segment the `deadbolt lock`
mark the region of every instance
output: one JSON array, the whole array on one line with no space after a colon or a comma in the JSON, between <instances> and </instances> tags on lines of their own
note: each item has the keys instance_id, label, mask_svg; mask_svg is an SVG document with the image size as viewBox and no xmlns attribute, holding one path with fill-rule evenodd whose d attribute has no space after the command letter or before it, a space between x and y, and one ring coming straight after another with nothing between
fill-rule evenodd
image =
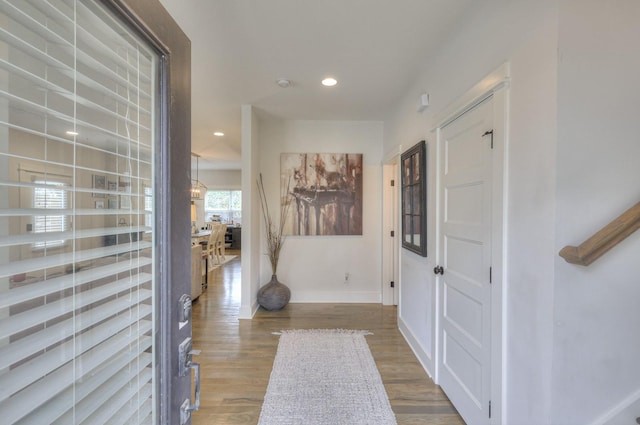
<instances>
[{"instance_id":1,"label":"deadbolt lock","mask_svg":"<svg viewBox=\"0 0 640 425\"><path fill-rule=\"evenodd\" d=\"M188 322L192 316L192 301L190 296L186 294L183 294L178 301L178 321L182 323Z\"/></svg>"}]
</instances>

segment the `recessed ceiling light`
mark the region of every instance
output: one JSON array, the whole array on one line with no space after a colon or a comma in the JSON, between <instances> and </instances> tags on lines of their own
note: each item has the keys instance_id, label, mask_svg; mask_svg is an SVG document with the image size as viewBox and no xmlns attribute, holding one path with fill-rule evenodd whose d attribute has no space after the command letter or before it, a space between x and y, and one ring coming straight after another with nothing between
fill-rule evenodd
<instances>
[{"instance_id":1,"label":"recessed ceiling light","mask_svg":"<svg viewBox=\"0 0 640 425\"><path fill-rule=\"evenodd\" d=\"M335 86L337 84L337 80L336 79L331 77L328 77L324 79L323 78L322 83L323 85L329 87Z\"/></svg>"},{"instance_id":2,"label":"recessed ceiling light","mask_svg":"<svg viewBox=\"0 0 640 425\"><path fill-rule=\"evenodd\" d=\"M275 81L281 88L287 88L291 86L291 84L290 80L283 78L281 78Z\"/></svg>"},{"instance_id":3,"label":"recessed ceiling light","mask_svg":"<svg viewBox=\"0 0 640 425\"><path fill-rule=\"evenodd\" d=\"M213 132L214 136L220 137L224 136L224 133L222 132L214 132L214 134Z\"/></svg>"},{"instance_id":4,"label":"recessed ceiling light","mask_svg":"<svg viewBox=\"0 0 640 425\"><path fill-rule=\"evenodd\" d=\"M65 132L67 133L65 134L72 136L76 136L80 133L70 130Z\"/></svg>"}]
</instances>

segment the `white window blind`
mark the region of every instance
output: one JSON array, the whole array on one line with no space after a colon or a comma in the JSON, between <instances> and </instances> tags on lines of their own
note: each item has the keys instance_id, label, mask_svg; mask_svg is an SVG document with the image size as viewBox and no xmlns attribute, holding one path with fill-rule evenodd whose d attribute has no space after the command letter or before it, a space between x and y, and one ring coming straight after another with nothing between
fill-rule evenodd
<instances>
[{"instance_id":1,"label":"white window blind","mask_svg":"<svg viewBox=\"0 0 640 425\"><path fill-rule=\"evenodd\" d=\"M154 250L154 140L158 61L156 53L96 0L0 0L0 191L0 423L5 424L157 424L155 366L156 260ZM38 178L23 178L25 170Z\"/></svg>"}]
</instances>

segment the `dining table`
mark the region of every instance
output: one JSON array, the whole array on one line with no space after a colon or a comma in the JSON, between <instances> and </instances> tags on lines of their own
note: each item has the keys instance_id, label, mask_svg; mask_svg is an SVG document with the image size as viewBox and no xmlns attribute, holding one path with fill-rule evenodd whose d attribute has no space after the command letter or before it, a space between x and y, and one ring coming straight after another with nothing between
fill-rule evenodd
<instances>
[{"instance_id":1,"label":"dining table","mask_svg":"<svg viewBox=\"0 0 640 425\"><path fill-rule=\"evenodd\" d=\"M195 233L191 233L191 236L192 244L199 244L200 242L207 241L209 237L211 234L212 230L204 229L202 229Z\"/></svg>"}]
</instances>

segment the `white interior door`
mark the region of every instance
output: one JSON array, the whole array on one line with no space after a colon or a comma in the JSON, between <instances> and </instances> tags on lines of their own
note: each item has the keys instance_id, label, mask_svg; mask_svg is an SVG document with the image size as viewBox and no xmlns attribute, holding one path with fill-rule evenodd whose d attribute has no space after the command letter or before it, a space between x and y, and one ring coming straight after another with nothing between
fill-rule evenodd
<instances>
[{"instance_id":1,"label":"white interior door","mask_svg":"<svg viewBox=\"0 0 640 425\"><path fill-rule=\"evenodd\" d=\"M490 284L492 220L491 202L493 98L489 98L440 130L439 140L440 162L440 209L439 258L442 264L433 271L439 273L440 305L439 383L467 423L472 424L490 423L491 335L491 288Z\"/></svg>"}]
</instances>

